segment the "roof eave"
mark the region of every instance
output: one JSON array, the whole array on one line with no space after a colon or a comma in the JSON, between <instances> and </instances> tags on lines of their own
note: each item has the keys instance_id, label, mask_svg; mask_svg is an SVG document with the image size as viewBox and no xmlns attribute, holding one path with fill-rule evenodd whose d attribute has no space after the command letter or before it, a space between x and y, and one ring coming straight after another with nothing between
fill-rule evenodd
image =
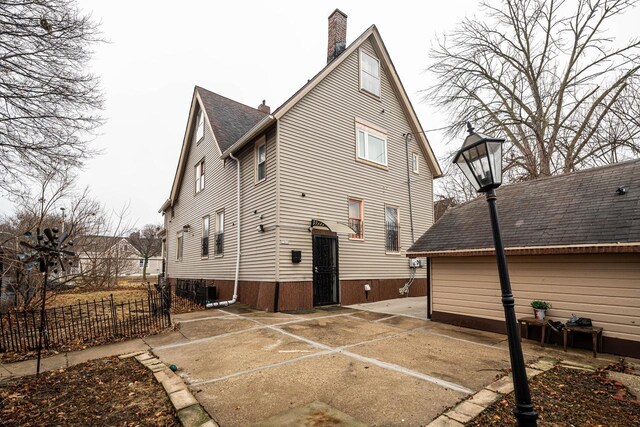
<instances>
[{"instance_id":1,"label":"roof eave","mask_svg":"<svg viewBox=\"0 0 640 427\"><path fill-rule=\"evenodd\" d=\"M158 212L158 213L162 213L166 211L171 205L171 199L167 199L160 208Z\"/></svg>"}]
</instances>

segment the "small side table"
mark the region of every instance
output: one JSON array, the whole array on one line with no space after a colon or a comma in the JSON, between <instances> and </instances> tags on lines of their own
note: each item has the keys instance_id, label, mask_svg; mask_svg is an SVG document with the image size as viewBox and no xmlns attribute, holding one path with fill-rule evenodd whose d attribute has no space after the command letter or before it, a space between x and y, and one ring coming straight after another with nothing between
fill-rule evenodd
<instances>
[{"instance_id":1,"label":"small side table","mask_svg":"<svg viewBox=\"0 0 640 427\"><path fill-rule=\"evenodd\" d=\"M602 337L603 327L595 327L569 326L565 325L563 329L563 337L564 351L567 352L567 342L568 332L572 332L587 333L592 335L593 351L593 357L597 357L598 344L601 352L602 350ZM573 341L573 334L572 336L572 343Z\"/></svg>"},{"instance_id":2,"label":"small side table","mask_svg":"<svg viewBox=\"0 0 640 427\"><path fill-rule=\"evenodd\" d=\"M534 317L525 317L518 319L520 325L526 325L525 332L525 338L528 339L529 335L529 328L531 325L536 326L540 326L542 329L541 346L544 347L545 343L546 335L547 337L546 330L548 326L546 319L541 320ZM521 337L522 341L522 335Z\"/></svg>"}]
</instances>

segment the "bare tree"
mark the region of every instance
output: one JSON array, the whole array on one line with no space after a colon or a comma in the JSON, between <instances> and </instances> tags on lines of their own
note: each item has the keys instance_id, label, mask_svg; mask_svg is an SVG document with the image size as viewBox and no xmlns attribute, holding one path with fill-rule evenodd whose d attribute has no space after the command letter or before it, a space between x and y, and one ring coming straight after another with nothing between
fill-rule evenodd
<instances>
[{"instance_id":1,"label":"bare tree","mask_svg":"<svg viewBox=\"0 0 640 427\"><path fill-rule=\"evenodd\" d=\"M117 285L118 279L124 274L128 274L131 270L132 262L138 259L131 246L124 237L130 233L132 228L128 219L128 204L119 211L108 212L101 208L86 222L83 232L78 234L77 243L77 249L79 260L77 268L75 272L77 279L81 286L91 288L111 288Z\"/></svg>"},{"instance_id":2,"label":"bare tree","mask_svg":"<svg viewBox=\"0 0 640 427\"><path fill-rule=\"evenodd\" d=\"M572 171L579 168L615 162L623 157L640 153L638 115L639 98L640 40L635 39L619 46L605 33L613 20L635 6L638 0L506 0L496 3L483 2L484 17L464 20L456 29L439 40L431 52L432 65L428 68L438 81L425 92L425 99L448 112L452 122L459 124L448 131L449 138L459 137L465 121L471 120L479 131L506 137L505 156L505 172L509 180L523 180Z\"/></svg>"},{"instance_id":3,"label":"bare tree","mask_svg":"<svg viewBox=\"0 0 640 427\"><path fill-rule=\"evenodd\" d=\"M100 40L99 25L88 15L81 14L74 0L1 0L0 5L0 114L0 188L13 195L25 191L28 179L34 172L50 174L60 165L78 166L93 153L86 140L102 121L98 113L103 101L97 78L87 70L91 53L90 46Z\"/></svg>"},{"instance_id":4,"label":"bare tree","mask_svg":"<svg viewBox=\"0 0 640 427\"><path fill-rule=\"evenodd\" d=\"M130 234L129 239L130 242L143 257L143 280L146 280L148 262L151 257L160 255L161 251L161 240L156 236L161 227L156 224L148 224Z\"/></svg>"}]
</instances>

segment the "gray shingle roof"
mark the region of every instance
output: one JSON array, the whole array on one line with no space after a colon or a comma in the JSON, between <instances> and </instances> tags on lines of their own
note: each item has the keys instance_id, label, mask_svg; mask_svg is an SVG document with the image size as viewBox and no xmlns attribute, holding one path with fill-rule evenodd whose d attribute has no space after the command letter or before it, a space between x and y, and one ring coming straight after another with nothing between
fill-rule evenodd
<instances>
[{"instance_id":1,"label":"gray shingle roof","mask_svg":"<svg viewBox=\"0 0 640 427\"><path fill-rule=\"evenodd\" d=\"M209 120L219 146L221 153L227 149L263 118L268 115L256 109L222 96L198 86L195 87L203 103L206 114Z\"/></svg>"},{"instance_id":2,"label":"gray shingle roof","mask_svg":"<svg viewBox=\"0 0 640 427\"><path fill-rule=\"evenodd\" d=\"M497 203L505 248L601 244L610 243L640 243L640 158L632 161L531 181L507 185L497 189ZM416 242L407 252L417 253L494 248L487 203L483 195L469 202L451 209L421 237ZM621 186L627 190L626 194L618 195L616 191Z\"/></svg>"}]
</instances>

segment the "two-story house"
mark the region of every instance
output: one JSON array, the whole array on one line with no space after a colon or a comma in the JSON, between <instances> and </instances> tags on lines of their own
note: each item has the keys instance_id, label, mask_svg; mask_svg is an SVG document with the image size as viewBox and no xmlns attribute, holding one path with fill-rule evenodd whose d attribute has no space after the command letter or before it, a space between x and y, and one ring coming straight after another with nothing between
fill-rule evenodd
<instances>
[{"instance_id":1,"label":"two-story house","mask_svg":"<svg viewBox=\"0 0 640 427\"><path fill-rule=\"evenodd\" d=\"M443 174L376 27L372 26L346 47L346 15L337 9L329 18L328 64L273 113L264 103L255 109L196 86L194 91L180 157L169 199L163 205L166 276L171 284L180 279L204 279L216 287L219 301L240 301L265 310L297 310L325 304L349 304L400 297L400 288L408 289L411 296L426 295L427 277L426 268L411 268L404 251L433 224L433 179Z\"/></svg>"}]
</instances>

